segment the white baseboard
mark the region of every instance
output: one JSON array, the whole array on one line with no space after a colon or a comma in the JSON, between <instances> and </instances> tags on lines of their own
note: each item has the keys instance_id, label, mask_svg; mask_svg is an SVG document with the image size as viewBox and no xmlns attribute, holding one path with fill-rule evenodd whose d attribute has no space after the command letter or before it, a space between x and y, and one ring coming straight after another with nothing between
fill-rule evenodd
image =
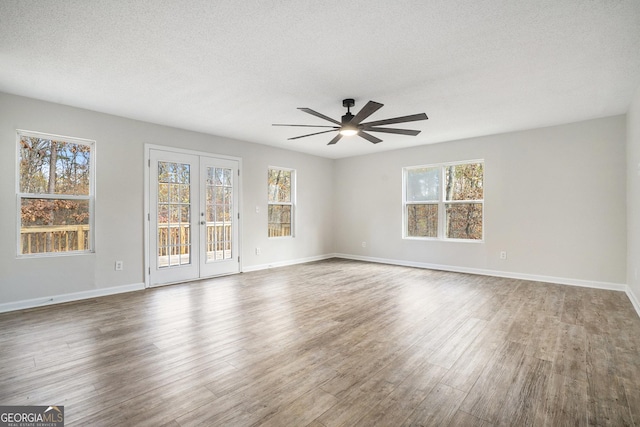
<instances>
[{"instance_id":1,"label":"white baseboard","mask_svg":"<svg viewBox=\"0 0 640 427\"><path fill-rule=\"evenodd\" d=\"M627 286L625 291L628 297L639 316L640 316L640 303L633 292L629 286Z\"/></svg>"},{"instance_id":2,"label":"white baseboard","mask_svg":"<svg viewBox=\"0 0 640 427\"><path fill-rule=\"evenodd\" d=\"M242 271L247 272L263 270L272 268L288 266L316 261L324 260L337 257L337 255L333 254L325 254L325 255L296 259L257 265L247 266L243 266Z\"/></svg>"},{"instance_id":3,"label":"white baseboard","mask_svg":"<svg viewBox=\"0 0 640 427\"><path fill-rule=\"evenodd\" d=\"M56 304L81 300L105 296L141 290L146 289L143 282L134 284L105 288L91 290L65 294L26 300L0 304L0 313L39 307Z\"/></svg>"},{"instance_id":4,"label":"white baseboard","mask_svg":"<svg viewBox=\"0 0 640 427\"><path fill-rule=\"evenodd\" d=\"M629 287L625 284L603 282L539 275L473 268L406 261L402 260L387 259L344 254L335 254L335 257L356 260L420 268L474 274L499 277L518 279L550 283L593 288L626 292Z\"/></svg>"}]
</instances>

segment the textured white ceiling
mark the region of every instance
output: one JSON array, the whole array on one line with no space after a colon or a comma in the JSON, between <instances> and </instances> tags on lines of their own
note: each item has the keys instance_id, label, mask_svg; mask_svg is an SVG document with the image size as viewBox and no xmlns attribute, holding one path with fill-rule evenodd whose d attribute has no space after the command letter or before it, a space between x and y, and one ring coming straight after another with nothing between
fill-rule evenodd
<instances>
[{"instance_id":1,"label":"textured white ceiling","mask_svg":"<svg viewBox=\"0 0 640 427\"><path fill-rule=\"evenodd\" d=\"M350 0L183 1L179 0L1 0L0 5L0 91L32 97L151 122L336 158L508 131L539 127L625 113L640 79L640 0ZM395 126L423 130L417 137L378 134L384 141L376 146L358 137L344 138L336 146L327 146L331 133L288 142L286 138L307 133L305 129L271 127L271 123L329 124L295 109L305 106L337 119L345 112L340 101L348 97L356 98L356 112L370 99L386 105L369 120L426 112L431 120Z\"/></svg>"}]
</instances>

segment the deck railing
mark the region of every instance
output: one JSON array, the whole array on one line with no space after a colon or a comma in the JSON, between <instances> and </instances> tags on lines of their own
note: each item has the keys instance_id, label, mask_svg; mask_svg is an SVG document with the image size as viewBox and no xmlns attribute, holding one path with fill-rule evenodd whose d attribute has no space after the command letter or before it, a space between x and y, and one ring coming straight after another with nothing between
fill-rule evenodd
<instances>
[{"instance_id":1,"label":"deck railing","mask_svg":"<svg viewBox=\"0 0 640 427\"><path fill-rule=\"evenodd\" d=\"M188 223L164 223L158 225L158 256L160 260L160 265L165 266L177 264L189 263L189 257L191 244L190 237L190 227ZM217 260L230 259L232 252L232 223L228 223L206 222L206 246L207 258L210 260Z\"/></svg>"},{"instance_id":2,"label":"deck railing","mask_svg":"<svg viewBox=\"0 0 640 427\"><path fill-rule=\"evenodd\" d=\"M81 251L89 249L89 237L90 225L33 226L21 228L21 242L22 254ZM188 253L190 244L188 224L173 224L169 227L165 224L159 225L158 232L160 256L167 255L172 251L174 255ZM208 252L230 252L231 240L231 223L224 224L207 222ZM289 224L268 224L268 237L291 236L291 229ZM222 259L227 258L223 254Z\"/></svg>"},{"instance_id":3,"label":"deck railing","mask_svg":"<svg viewBox=\"0 0 640 427\"><path fill-rule=\"evenodd\" d=\"M291 236L291 224L272 223L268 223L268 237L282 237Z\"/></svg>"},{"instance_id":4,"label":"deck railing","mask_svg":"<svg viewBox=\"0 0 640 427\"><path fill-rule=\"evenodd\" d=\"M21 227L21 244L22 254L28 254L58 252L85 251L89 249L89 235L90 227L87 223L83 225L34 226L26 227Z\"/></svg>"}]
</instances>

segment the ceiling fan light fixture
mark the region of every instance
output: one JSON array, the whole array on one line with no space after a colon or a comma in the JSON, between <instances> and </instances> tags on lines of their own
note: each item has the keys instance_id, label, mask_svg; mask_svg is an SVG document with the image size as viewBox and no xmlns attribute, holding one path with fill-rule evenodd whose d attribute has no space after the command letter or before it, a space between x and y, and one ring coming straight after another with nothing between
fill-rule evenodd
<instances>
[{"instance_id":1,"label":"ceiling fan light fixture","mask_svg":"<svg viewBox=\"0 0 640 427\"><path fill-rule=\"evenodd\" d=\"M359 130L356 125L352 124L352 120L355 116L348 110L346 114L342 116L341 121L341 126L339 132L342 136L353 136L357 134ZM349 109L349 108L353 106L353 99L345 99L342 104Z\"/></svg>"},{"instance_id":2,"label":"ceiling fan light fixture","mask_svg":"<svg viewBox=\"0 0 640 427\"><path fill-rule=\"evenodd\" d=\"M344 126L340 129L339 133L344 136L353 136L357 134L358 133L358 129L352 126L350 126L346 125L348 126Z\"/></svg>"}]
</instances>

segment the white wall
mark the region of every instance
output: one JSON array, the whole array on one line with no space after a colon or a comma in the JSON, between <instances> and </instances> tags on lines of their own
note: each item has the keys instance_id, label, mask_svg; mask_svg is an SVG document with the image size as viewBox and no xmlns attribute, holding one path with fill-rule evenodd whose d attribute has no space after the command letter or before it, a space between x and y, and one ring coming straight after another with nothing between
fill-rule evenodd
<instances>
[{"instance_id":1,"label":"white wall","mask_svg":"<svg viewBox=\"0 0 640 427\"><path fill-rule=\"evenodd\" d=\"M111 289L143 282L144 143L151 143L243 158L243 269L248 270L325 256L335 253L371 259L397 261L410 264L443 266L455 269L600 285L627 283L627 194L629 198L629 282L636 296L640 295L640 281L634 278L635 267L640 269L640 184L636 173L640 157L640 94L636 94L629 117L619 116L553 127L437 144L333 161L295 152L157 125L0 93L0 143L4 154L0 158L0 305L79 292ZM47 258L16 259L15 129L22 129L97 140L96 254ZM485 159L485 242L465 243L405 240L401 238L402 166L466 160ZM271 165L297 169L298 194L297 231L294 239L267 239L266 234L266 169ZM117 273L113 267L115 259L124 260L125 270ZM507 261L499 260L498 253L503 250L509 252ZM263 254L255 256L255 248L260 247Z\"/></svg>"},{"instance_id":2,"label":"white wall","mask_svg":"<svg viewBox=\"0 0 640 427\"><path fill-rule=\"evenodd\" d=\"M336 205L334 236L336 252L367 259L394 260L409 264L442 266L456 270L498 273L519 277L527 275L565 282L620 287L626 283L626 200L625 115L565 125L449 142L365 156L337 160L335 166L335 191ZM468 160L485 159L485 243L402 240L402 167L415 165ZM499 251L508 251L508 260L499 260Z\"/></svg>"},{"instance_id":3,"label":"white wall","mask_svg":"<svg viewBox=\"0 0 640 427\"><path fill-rule=\"evenodd\" d=\"M326 202L332 198L332 161L314 156L147 123L31 99L0 93L0 188L0 305L18 301L31 300L72 293L81 293L143 283L144 233L144 144L148 143L239 157L243 159L242 264L245 269L324 256L333 252L332 239L324 237L332 233L332 204ZM97 177L96 204L96 254L45 258L16 258L17 212L15 191L16 169L16 129L21 129L96 140ZM297 233L295 238L267 239L267 169L269 165L296 169L298 189ZM125 270L120 272L114 271L114 260L124 260ZM256 246L261 247L262 255L255 255ZM256 206L260 206L260 214L256 214Z\"/></svg>"},{"instance_id":4,"label":"white wall","mask_svg":"<svg viewBox=\"0 0 640 427\"><path fill-rule=\"evenodd\" d=\"M627 273L628 283L636 308L640 312L640 87L638 87L627 115L627 204L628 236Z\"/></svg>"}]
</instances>

